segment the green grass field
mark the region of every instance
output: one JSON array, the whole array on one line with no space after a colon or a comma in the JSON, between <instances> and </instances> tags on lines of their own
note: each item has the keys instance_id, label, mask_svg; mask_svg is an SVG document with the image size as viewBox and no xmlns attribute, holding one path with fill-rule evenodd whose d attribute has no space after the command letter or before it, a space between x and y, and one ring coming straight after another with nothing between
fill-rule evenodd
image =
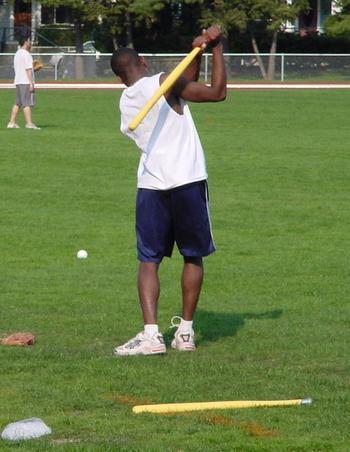
<instances>
[{"instance_id":1,"label":"green grass field","mask_svg":"<svg viewBox=\"0 0 350 452\"><path fill-rule=\"evenodd\" d=\"M206 278L195 323L198 340L197 352L184 354L169 349L166 356L114 358L112 347L130 338L142 328L135 284L137 267L134 232L134 208L136 169L139 155L132 142L119 134L118 91L38 91L34 119L42 131L5 129L14 95L13 90L1 90L0 135L0 291L1 301L0 334L27 330L36 334L37 344L27 348L0 346L0 431L10 422L34 416L42 418L53 430L53 435L15 444L0 439L0 450L51 451L350 451L349 337L350 162L349 91L278 91L230 92L225 103L191 106L206 152L216 253L205 260ZM133 404L170 402L251 399L292 399L306 396L314 398L313 406L200 412L174 415L131 414ZM158 322L169 344L170 338L170 317L180 313L179 275L182 262L177 252L163 263L160 274L162 285ZM89 251L89 259L80 261L74 256L81 247Z\"/></svg>"}]
</instances>

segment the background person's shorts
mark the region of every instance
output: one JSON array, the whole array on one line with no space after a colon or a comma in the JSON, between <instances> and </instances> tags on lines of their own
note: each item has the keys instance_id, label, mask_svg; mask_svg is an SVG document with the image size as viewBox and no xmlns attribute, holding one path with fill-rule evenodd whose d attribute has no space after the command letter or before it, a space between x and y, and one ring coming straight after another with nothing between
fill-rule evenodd
<instances>
[{"instance_id":1,"label":"background person's shorts","mask_svg":"<svg viewBox=\"0 0 350 452\"><path fill-rule=\"evenodd\" d=\"M159 263L165 255L170 258L175 241L181 254L186 257L204 257L215 251L212 237L208 205L208 194L206 181L201 181L165 191L139 188L137 193L136 208L136 229L138 257L139 261Z\"/></svg>"},{"instance_id":2,"label":"background person's shorts","mask_svg":"<svg viewBox=\"0 0 350 452\"><path fill-rule=\"evenodd\" d=\"M28 84L18 84L20 85L16 85L16 105L20 106L21 107L30 107L34 106L35 102L35 96L34 92L30 92L30 85Z\"/></svg>"}]
</instances>

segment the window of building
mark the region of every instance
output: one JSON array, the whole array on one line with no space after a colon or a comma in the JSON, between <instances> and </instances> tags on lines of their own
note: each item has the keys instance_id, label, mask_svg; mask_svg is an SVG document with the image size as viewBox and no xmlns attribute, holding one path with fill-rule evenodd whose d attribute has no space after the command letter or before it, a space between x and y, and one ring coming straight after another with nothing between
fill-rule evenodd
<instances>
[{"instance_id":1,"label":"window of building","mask_svg":"<svg viewBox=\"0 0 350 452\"><path fill-rule=\"evenodd\" d=\"M15 1L14 4L14 12L15 14L20 13L31 13L31 10L32 6L30 2L19 1Z\"/></svg>"},{"instance_id":2,"label":"window of building","mask_svg":"<svg viewBox=\"0 0 350 452\"><path fill-rule=\"evenodd\" d=\"M56 7L50 6L42 6L41 13L41 23L46 25L59 24L67 24L72 22L72 17L71 13L67 7L61 6Z\"/></svg>"}]
</instances>

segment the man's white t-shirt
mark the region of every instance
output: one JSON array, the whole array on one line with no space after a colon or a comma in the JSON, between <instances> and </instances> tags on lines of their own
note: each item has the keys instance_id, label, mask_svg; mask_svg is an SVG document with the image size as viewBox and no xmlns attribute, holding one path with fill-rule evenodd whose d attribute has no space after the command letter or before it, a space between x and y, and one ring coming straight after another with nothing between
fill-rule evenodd
<instances>
[{"instance_id":1,"label":"man's white t-shirt","mask_svg":"<svg viewBox=\"0 0 350 452\"><path fill-rule=\"evenodd\" d=\"M30 84L30 82L26 70L29 69L33 70L33 60L32 56L28 50L21 48L16 52L14 59L14 64L15 76L14 83L15 85L26 84Z\"/></svg>"},{"instance_id":2,"label":"man's white t-shirt","mask_svg":"<svg viewBox=\"0 0 350 452\"><path fill-rule=\"evenodd\" d=\"M121 122L121 132L133 139L141 151L137 177L137 184L138 188L165 190L181 186L190 183L207 179L207 174L204 154L202 146L188 106L182 99L183 115L174 111L163 95L134 131L129 131L128 126L131 121L156 91L159 87L160 73L154 76L141 78L133 85L124 90L120 100Z\"/></svg>"}]
</instances>

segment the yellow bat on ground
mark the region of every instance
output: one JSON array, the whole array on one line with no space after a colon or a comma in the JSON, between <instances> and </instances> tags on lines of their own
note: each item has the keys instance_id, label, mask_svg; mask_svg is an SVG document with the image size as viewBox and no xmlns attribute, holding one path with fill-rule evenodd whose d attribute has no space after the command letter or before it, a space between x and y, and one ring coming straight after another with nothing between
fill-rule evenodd
<instances>
[{"instance_id":1,"label":"yellow bat on ground","mask_svg":"<svg viewBox=\"0 0 350 452\"><path fill-rule=\"evenodd\" d=\"M169 90L184 71L203 48L195 47L172 71L154 94L145 105L134 118L130 123L128 127L131 131L135 130L140 123L156 103L165 92Z\"/></svg>"},{"instance_id":2,"label":"yellow bat on ground","mask_svg":"<svg viewBox=\"0 0 350 452\"><path fill-rule=\"evenodd\" d=\"M191 411L223 409L234 409L243 408L260 407L281 406L304 405L308 405L312 403L312 399L308 398L303 399L281 400L261 400L223 401L206 402L184 403L157 404L149 405L142 405L134 406L132 410L135 413L149 412L150 413L169 413Z\"/></svg>"}]
</instances>

